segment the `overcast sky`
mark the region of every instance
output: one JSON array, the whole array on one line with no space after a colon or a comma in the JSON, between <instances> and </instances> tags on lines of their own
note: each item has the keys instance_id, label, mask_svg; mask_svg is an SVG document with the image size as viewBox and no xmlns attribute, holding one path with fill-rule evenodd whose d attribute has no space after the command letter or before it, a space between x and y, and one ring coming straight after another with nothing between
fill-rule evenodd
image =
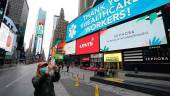
<instances>
[{"instance_id":1,"label":"overcast sky","mask_svg":"<svg viewBox=\"0 0 170 96\"><path fill-rule=\"evenodd\" d=\"M40 8L41 8L46 11L47 11L46 23L44 36L43 43L43 48L45 51L45 55L48 56L49 51L49 47L52 33L53 21L53 16L55 15L59 15L60 13L60 9L63 8L64 8L65 16L65 20L70 21L77 17L78 15L78 0L27 0L29 7L29 13L28 18L26 31L24 40L25 48L26 50L29 46L30 40L33 34L35 34L35 26L38 14L39 7Z\"/></svg>"}]
</instances>

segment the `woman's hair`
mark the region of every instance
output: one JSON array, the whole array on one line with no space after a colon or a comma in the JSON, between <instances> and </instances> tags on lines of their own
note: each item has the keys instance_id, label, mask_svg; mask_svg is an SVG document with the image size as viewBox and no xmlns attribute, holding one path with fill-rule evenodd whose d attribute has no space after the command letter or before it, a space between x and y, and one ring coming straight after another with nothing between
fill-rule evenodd
<instances>
[{"instance_id":1,"label":"woman's hair","mask_svg":"<svg viewBox=\"0 0 170 96\"><path fill-rule=\"evenodd\" d=\"M48 65L48 63L46 62L44 63L42 63L38 64L37 71L36 72L36 76L40 78L41 76L40 69L44 67L47 67Z\"/></svg>"}]
</instances>

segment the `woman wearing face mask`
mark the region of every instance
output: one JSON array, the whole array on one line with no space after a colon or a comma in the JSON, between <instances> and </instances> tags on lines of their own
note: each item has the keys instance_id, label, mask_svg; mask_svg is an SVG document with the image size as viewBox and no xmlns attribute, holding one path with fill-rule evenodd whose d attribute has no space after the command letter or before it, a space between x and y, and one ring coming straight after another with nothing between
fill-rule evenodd
<instances>
[{"instance_id":1,"label":"woman wearing face mask","mask_svg":"<svg viewBox=\"0 0 170 96\"><path fill-rule=\"evenodd\" d=\"M58 69L56 65L52 63L44 63L42 64L38 64L36 75L36 76L33 77L32 82L35 89L34 94L34 96L55 96L54 87L53 82L55 82L59 80L60 78L60 72L59 74Z\"/></svg>"}]
</instances>

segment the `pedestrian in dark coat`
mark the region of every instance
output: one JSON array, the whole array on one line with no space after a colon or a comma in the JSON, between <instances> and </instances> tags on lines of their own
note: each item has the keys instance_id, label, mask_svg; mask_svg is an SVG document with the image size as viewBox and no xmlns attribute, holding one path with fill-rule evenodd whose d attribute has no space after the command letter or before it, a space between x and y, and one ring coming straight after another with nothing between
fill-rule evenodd
<instances>
[{"instance_id":1,"label":"pedestrian in dark coat","mask_svg":"<svg viewBox=\"0 0 170 96\"><path fill-rule=\"evenodd\" d=\"M57 82L60 78L60 74L57 69L56 65L49 64L45 63L47 64L39 64L37 69L36 76L34 76L32 80L33 85L34 89L35 87L34 96L55 96L55 94L53 82ZM45 71L43 70L48 69L48 72L47 70Z\"/></svg>"},{"instance_id":2,"label":"pedestrian in dark coat","mask_svg":"<svg viewBox=\"0 0 170 96\"><path fill-rule=\"evenodd\" d=\"M69 70L70 64L67 64L67 72L69 72Z\"/></svg>"},{"instance_id":3,"label":"pedestrian in dark coat","mask_svg":"<svg viewBox=\"0 0 170 96\"><path fill-rule=\"evenodd\" d=\"M64 63L62 63L62 71L64 68Z\"/></svg>"}]
</instances>

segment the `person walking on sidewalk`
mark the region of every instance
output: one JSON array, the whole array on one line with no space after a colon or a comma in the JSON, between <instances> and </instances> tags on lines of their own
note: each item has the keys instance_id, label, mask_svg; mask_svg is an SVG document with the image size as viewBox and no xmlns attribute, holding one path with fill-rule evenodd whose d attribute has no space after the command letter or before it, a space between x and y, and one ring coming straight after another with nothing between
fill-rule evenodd
<instances>
[{"instance_id":1,"label":"person walking on sidewalk","mask_svg":"<svg viewBox=\"0 0 170 96\"><path fill-rule=\"evenodd\" d=\"M69 70L70 64L67 64L67 72L69 72Z\"/></svg>"},{"instance_id":2,"label":"person walking on sidewalk","mask_svg":"<svg viewBox=\"0 0 170 96\"><path fill-rule=\"evenodd\" d=\"M61 64L62 71L64 68L64 60Z\"/></svg>"},{"instance_id":3,"label":"person walking on sidewalk","mask_svg":"<svg viewBox=\"0 0 170 96\"><path fill-rule=\"evenodd\" d=\"M62 71L64 68L64 64L62 62Z\"/></svg>"},{"instance_id":4,"label":"person walking on sidewalk","mask_svg":"<svg viewBox=\"0 0 170 96\"><path fill-rule=\"evenodd\" d=\"M34 96L55 96L55 94L53 82L55 82L59 81L60 77L60 73L58 72L58 68L55 64L55 63L46 63L42 64L38 64L37 72L36 73L36 77L35 75L32 79L32 83L35 90L34 92Z\"/></svg>"},{"instance_id":5,"label":"person walking on sidewalk","mask_svg":"<svg viewBox=\"0 0 170 96\"><path fill-rule=\"evenodd\" d=\"M58 70L60 73L61 67L61 61L58 65Z\"/></svg>"}]
</instances>

